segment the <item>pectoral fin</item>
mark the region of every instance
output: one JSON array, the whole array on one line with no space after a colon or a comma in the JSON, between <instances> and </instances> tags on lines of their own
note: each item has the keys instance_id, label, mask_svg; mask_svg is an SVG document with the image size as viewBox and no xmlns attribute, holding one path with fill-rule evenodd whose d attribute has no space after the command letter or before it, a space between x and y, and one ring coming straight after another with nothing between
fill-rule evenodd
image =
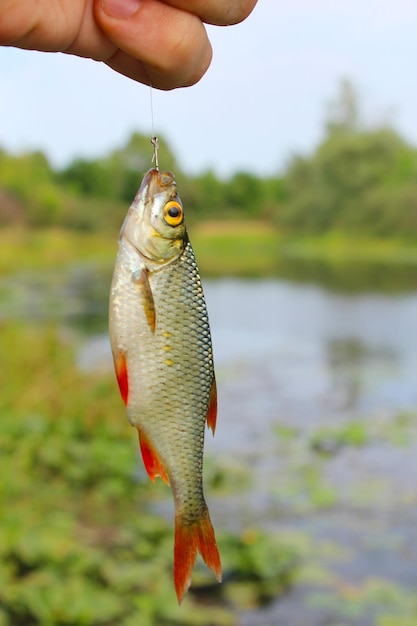
<instances>
[{"instance_id":1,"label":"pectoral fin","mask_svg":"<svg viewBox=\"0 0 417 626\"><path fill-rule=\"evenodd\" d=\"M153 482L158 475L169 485L169 479L164 467L157 453L147 437L142 431L138 429L139 439L142 456L145 467L150 478Z\"/></svg>"},{"instance_id":2,"label":"pectoral fin","mask_svg":"<svg viewBox=\"0 0 417 626\"><path fill-rule=\"evenodd\" d=\"M149 279L148 270L142 268L132 272L132 280L138 287L141 293L145 314L150 328L154 333L156 322L155 305Z\"/></svg>"}]
</instances>

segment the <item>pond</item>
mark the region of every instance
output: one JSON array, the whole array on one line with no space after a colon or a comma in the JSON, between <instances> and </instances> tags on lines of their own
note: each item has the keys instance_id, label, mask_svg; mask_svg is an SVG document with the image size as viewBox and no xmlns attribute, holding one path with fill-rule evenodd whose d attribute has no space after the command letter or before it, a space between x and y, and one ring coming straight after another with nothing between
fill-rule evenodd
<instances>
[{"instance_id":1,"label":"pond","mask_svg":"<svg viewBox=\"0 0 417 626\"><path fill-rule=\"evenodd\" d=\"M417 584L417 292L378 293L370 288L356 293L342 293L310 283L278 279L256 280L225 279L204 281L212 329L219 395L219 414L216 438L207 437L209 474L217 464L236 479L235 488L209 498L216 528L240 528L263 527L285 533L298 532L309 539L305 575L289 594L266 609L241 613L242 625L323 626L327 624L375 624L375 595L382 593L382 602L399 585L411 593ZM52 318L80 330L79 366L83 369L113 369L105 327L110 268L89 266L73 268L67 275L28 276L3 282L1 287L0 316ZM161 503L160 510L163 515L171 504ZM315 576L308 572L314 563Z\"/></svg>"},{"instance_id":2,"label":"pond","mask_svg":"<svg viewBox=\"0 0 417 626\"><path fill-rule=\"evenodd\" d=\"M226 280L206 285L219 379L219 425L214 443L209 437L206 447L221 459L226 455L232 468L238 458L251 475L251 489L239 498L219 501L217 512L223 525L238 520L247 525L263 525L286 532L296 529L306 531L318 550L313 549L315 565L322 564L328 578L326 592L314 583L300 585L268 611L244 615L243 624L310 626L338 623L375 624L366 589L376 579L416 589L417 581L417 450L415 413L417 405L417 293L387 295L375 293L339 294L316 286L272 280L253 282ZM353 615L349 589L355 598L357 615ZM340 590L347 589L347 600Z\"/></svg>"}]
</instances>

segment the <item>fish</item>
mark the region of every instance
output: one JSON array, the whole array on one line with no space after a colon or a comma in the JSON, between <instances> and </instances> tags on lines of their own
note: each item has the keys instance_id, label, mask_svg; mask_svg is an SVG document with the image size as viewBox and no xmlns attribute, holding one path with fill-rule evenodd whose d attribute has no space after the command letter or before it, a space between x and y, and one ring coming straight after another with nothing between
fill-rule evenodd
<instances>
[{"instance_id":1,"label":"fish","mask_svg":"<svg viewBox=\"0 0 417 626\"><path fill-rule=\"evenodd\" d=\"M168 171L159 171L158 164L146 173L126 216L119 235L118 250L110 292L109 319L109 332L116 376L129 421L137 430L144 465L151 480L159 476L172 488L175 513L173 574L177 599L181 603L191 583L191 572L199 552L220 583L222 574L220 557L212 524L203 491L203 455L206 424L215 435L217 413L217 395L210 327L205 299L197 264L184 221L184 208L178 193L174 174Z\"/></svg>"}]
</instances>

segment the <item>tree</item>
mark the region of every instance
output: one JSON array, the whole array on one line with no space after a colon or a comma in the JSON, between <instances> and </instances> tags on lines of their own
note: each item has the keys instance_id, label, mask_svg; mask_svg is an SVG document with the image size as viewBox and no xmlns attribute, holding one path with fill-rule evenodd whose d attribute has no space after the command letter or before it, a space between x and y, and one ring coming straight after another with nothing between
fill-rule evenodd
<instances>
[{"instance_id":1,"label":"tree","mask_svg":"<svg viewBox=\"0 0 417 626\"><path fill-rule=\"evenodd\" d=\"M322 232L333 229L360 234L391 234L395 232L404 232L404 190L407 189L407 207L414 192L417 199L417 151L410 146L392 129L383 128L359 132L331 132L309 159L297 157L290 164L285 177L287 200L280 212L279 221L282 227L303 232Z\"/></svg>"},{"instance_id":2,"label":"tree","mask_svg":"<svg viewBox=\"0 0 417 626\"><path fill-rule=\"evenodd\" d=\"M225 197L226 203L229 207L242 213L247 217L259 216L263 201L263 188L262 181L253 174L246 172L237 172L227 183L225 189Z\"/></svg>"},{"instance_id":3,"label":"tree","mask_svg":"<svg viewBox=\"0 0 417 626\"><path fill-rule=\"evenodd\" d=\"M132 201L140 184L143 174L152 167L152 161L153 149L150 142L149 137L135 132L125 145L104 158L92 160L76 159L66 168L59 173L59 180L76 193L89 196L118 200L128 203ZM171 169L178 172L178 168L175 158L166 141L160 137L159 142L159 150L161 169Z\"/></svg>"},{"instance_id":4,"label":"tree","mask_svg":"<svg viewBox=\"0 0 417 626\"><path fill-rule=\"evenodd\" d=\"M19 155L8 155L4 152L0 153L0 187L4 189L3 197L15 198L16 206L20 206L27 222L33 225L51 225L59 223L64 209L64 203L63 194L55 182L53 170L43 152L36 151L34 152L26 152Z\"/></svg>"},{"instance_id":5,"label":"tree","mask_svg":"<svg viewBox=\"0 0 417 626\"><path fill-rule=\"evenodd\" d=\"M345 78L340 81L338 96L332 101L328 104L327 116L325 125L328 136L333 133L342 131L349 132L358 132L362 124L358 93L356 88L350 80Z\"/></svg>"}]
</instances>

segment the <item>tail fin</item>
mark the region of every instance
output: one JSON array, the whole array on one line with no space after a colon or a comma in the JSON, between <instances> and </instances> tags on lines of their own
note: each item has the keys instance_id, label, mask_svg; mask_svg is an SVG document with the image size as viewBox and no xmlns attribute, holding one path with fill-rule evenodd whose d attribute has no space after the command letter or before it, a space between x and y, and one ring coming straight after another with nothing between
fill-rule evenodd
<instances>
[{"instance_id":1,"label":"tail fin","mask_svg":"<svg viewBox=\"0 0 417 626\"><path fill-rule=\"evenodd\" d=\"M191 570L196 561L197 551L200 552L206 564L212 571L220 583L222 575L220 558L213 529L207 508L202 517L198 520L192 523L187 522L180 515L176 515L175 520L174 568L174 579L178 602L181 603L191 583Z\"/></svg>"}]
</instances>

